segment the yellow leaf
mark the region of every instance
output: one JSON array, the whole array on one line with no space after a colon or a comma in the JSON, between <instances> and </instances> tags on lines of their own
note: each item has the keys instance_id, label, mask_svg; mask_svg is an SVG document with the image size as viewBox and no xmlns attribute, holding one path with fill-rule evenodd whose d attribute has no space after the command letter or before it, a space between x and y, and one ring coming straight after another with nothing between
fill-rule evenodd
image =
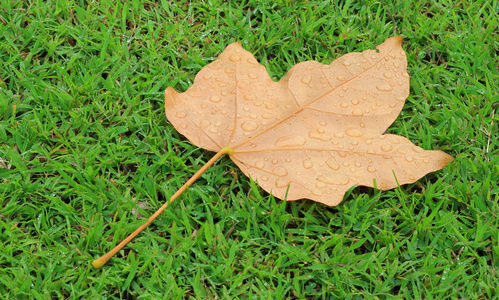
<instances>
[{"instance_id":1,"label":"yellow leaf","mask_svg":"<svg viewBox=\"0 0 499 300\"><path fill-rule=\"evenodd\" d=\"M192 86L184 93L178 93L170 87L165 92L165 105L166 115L175 128L197 146L217 152L226 147L233 149L230 157L245 174L249 176L268 192L281 199L294 200L307 198L329 205L336 205L342 201L345 192L354 185L372 186L375 179L378 188L391 189L400 184L412 183L428 173L442 168L453 159L442 151L428 151L416 146L404 137L384 133L400 112L409 93L409 79L406 56L401 47L402 37L393 37L388 39L375 50L347 54L327 65L309 61L295 65L281 81L273 82L264 67L258 63L251 53L243 49L239 43L233 43L213 62L205 67L198 73Z\"/></svg>"}]
</instances>

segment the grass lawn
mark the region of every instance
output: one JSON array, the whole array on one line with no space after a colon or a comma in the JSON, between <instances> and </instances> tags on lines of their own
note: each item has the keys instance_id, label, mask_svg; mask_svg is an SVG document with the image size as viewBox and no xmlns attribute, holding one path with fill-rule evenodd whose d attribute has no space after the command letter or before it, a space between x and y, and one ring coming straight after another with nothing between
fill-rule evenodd
<instances>
[{"instance_id":1,"label":"grass lawn","mask_svg":"<svg viewBox=\"0 0 499 300\"><path fill-rule=\"evenodd\" d=\"M495 1L403 1L348 1L339 5L325 1L134 1L9 1L0 4L0 298L13 299L371 299L499 299L499 174L498 23L499 4ZM286 203L272 197L243 175L227 157L222 158L150 226L98 271L89 263L114 247L148 217L215 153L199 149L175 131L164 115L164 89L169 86L185 92L201 68L216 58L230 42L238 41L255 56L277 81L296 63L313 59L326 64L344 54L372 49L390 36L404 35L403 47L408 57L412 91L401 113L388 132L404 136L427 150L439 148L456 158L450 165L411 184L387 191L356 187L336 208L305 200Z\"/></svg>"}]
</instances>

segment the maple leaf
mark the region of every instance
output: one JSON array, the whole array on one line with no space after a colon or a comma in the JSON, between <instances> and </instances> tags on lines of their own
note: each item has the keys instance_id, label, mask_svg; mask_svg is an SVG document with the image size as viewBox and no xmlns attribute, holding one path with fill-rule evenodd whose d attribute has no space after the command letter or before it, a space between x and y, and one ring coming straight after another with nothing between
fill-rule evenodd
<instances>
[{"instance_id":1,"label":"maple leaf","mask_svg":"<svg viewBox=\"0 0 499 300\"><path fill-rule=\"evenodd\" d=\"M281 199L294 200L307 198L329 205L336 205L342 201L345 192L355 185L374 187L374 181L379 189L390 189L402 184L412 183L428 173L442 168L453 159L443 151L428 151L416 146L404 137L383 133L399 114L409 93L409 76L406 69L407 63L405 52L401 49L402 37L393 37L388 39L375 50L347 54L326 65L313 61L304 62L293 66L285 77L278 82L272 81L265 68L256 61L252 54L242 48L240 43L233 43L213 62L205 67L198 73L192 86L184 93L177 93L170 86L165 92L165 109L167 117L176 129L198 147L217 152L226 147L231 149L230 157L243 172L257 182L263 189Z\"/></svg>"},{"instance_id":2,"label":"maple leaf","mask_svg":"<svg viewBox=\"0 0 499 300\"><path fill-rule=\"evenodd\" d=\"M240 43L233 43L213 62L203 68L196 76L194 83L185 93L178 93L169 86L165 92L165 110L168 118L175 128L197 146L217 153L138 229L108 253L92 262L94 268L99 268L146 227L215 162L227 153L240 169L268 192L281 199L294 200L307 198L332 206L341 202L346 191L355 185L392 189L399 185L413 182L430 172L444 168L453 158L442 151L428 151L416 146L404 137L383 133L399 114L409 93L409 76L406 71L407 63L405 52L401 49L402 37L393 37L388 39L375 50L347 54L327 65L312 61L300 63L291 68L287 75L278 82L272 81L265 70L248 51L243 50Z\"/></svg>"}]
</instances>

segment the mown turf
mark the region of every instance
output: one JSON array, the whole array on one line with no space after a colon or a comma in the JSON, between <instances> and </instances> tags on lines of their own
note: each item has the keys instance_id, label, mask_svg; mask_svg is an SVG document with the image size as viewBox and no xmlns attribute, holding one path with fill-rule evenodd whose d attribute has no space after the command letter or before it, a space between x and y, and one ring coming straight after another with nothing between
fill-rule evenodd
<instances>
[{"instance_id":1,"label":"mown turf","mask_svg":"<svg viewBox=\"0 0 499 300\"><path fill-rule=\"evenodd\" d=\"M316 299L493 299L498 294L499 228L498 56L498 5L496 1L392 1L346 1L339 4L326 1L139 1L102 1L2 1L0 14L0 296L7 299L162 299ZM198 149L177 133L164 117L163 92L168 85L184 92L202 67L217 57L229 42L240 41L279 80L295 63L312 59L326 64L345 53L372 49L392 35L402 35L409 62L411 93L403 110L388 132L405 136L425 149L442 149L456 158L451 165L414 183L387 192L357 187L339 206L332 208L306 200L286 203L269 196L247 178L225 157L209 170L182 197L102 269L94 270L89 263L109 250L145 221L141 215L149 216L214 154Z\"/></svg>"}]
</instances>

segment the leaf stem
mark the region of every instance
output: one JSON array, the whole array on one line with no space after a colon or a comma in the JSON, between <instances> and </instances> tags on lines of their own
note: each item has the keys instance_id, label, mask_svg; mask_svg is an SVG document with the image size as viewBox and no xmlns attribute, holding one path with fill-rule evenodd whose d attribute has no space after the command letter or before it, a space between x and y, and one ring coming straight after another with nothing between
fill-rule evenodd
<instances>
[{"instance_id":1,"label":"leaf stem","mask_svg":"<svg viewBox=\"0 0 499 300\"><path fill-rule=\"evenodd\" d=\"M92 262L93 267L97 269L101 267L112 257L128 243L144 229L154 220L175 200L207 170L210 167L222 156L226 154L232 155L233 149L229 147L224 147L200 169L173 195L171 197L169 201L164 204L142 225L138 228L124 240L109 252L97 259Z\"/></svg>"}]
</instances>

